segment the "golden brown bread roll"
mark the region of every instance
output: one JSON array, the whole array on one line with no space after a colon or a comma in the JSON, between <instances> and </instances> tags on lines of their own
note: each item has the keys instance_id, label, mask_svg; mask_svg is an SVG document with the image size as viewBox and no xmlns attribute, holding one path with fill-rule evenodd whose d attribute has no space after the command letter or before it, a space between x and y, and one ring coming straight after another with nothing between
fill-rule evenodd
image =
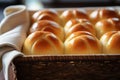
<instances>
[{"instance_id":1,"label":"golden brown bread roll","mask_svg":"<svg viewBox=\"0 0 120 80\"><path fill-rule=\"evenodd\" d=\"M65 31L66 32L70 27L76 25L74 24L83 23L89 23L91 22L87 19L80 19L76 18L74 19L68 20L65 25L64 27Z\"/></svg>"},{"instance_id":2,"label":"golden brown bread roll","mask_svg":"<svg viewBox=\"0 0 120 80\"><path fill-rule=\"evenodd\" d=\"M87 13L76 9L68 9L70 10L65 10L61 15L61 20L62 18L64 25L68 20L76 18L83 19L88 19L88 17Z\"/></svg>"},{"instance_id":3,"label":"golden brown bread roll","mask_svg":"<svg viewBox=\"0 0 120 80\"><path fill-rule=\"evenodd\" d=\"M64 28L65 30L65 37L66 35L65 39L66 38L74 32L81 31L87 31L95 35L96 35L94 27L92 24L92 22L91 24L88 20L84 19L71 19L73 20L69 20L66 24Z\"/></svg>"},{"instance_id":4,"label":"golden brown bread roll","mask_svg":"<svg viewBox=\"0 0 120 80\"><path fill-rule=\"evenodd\" d=\"M112 8L103 8L96 10L91 13L89 17L90 17L91 20L94 24L98 21L103 19L112 18L120 18L120 17L117 10Z\"/></svg>"},{"instance_id":5,"label":"golden brown bread roll","mask_svg":"<svg viewBox=\"0 0 120 80\"><path fill-rule=\"evenodd\" d=\"M97 34L98 39L99 38L105 33L109 31L115 31L120 30L120 19L118 18L108 18L110 19L105 19L97 22L95 25L96 32Z\"/></svg>"},{"instance_id":6,"label":"golden brown bread roll","mask_svg":"<svg viewBox=\"0 0 120 80\"><path fill-rule=\"evenodd\" d=\"M41 20L36 22L31 26L30 31L30 33L37 31L46 31L51 32L55 34L57 36L63 41L64 39L64 34L63 27L62 27L57 23L53 21L45 20Z\"/></svg>"},{"instance_id":7,"label":"golden brown bread roll","mask_svg":"<svg viewBox=\"0 0 120 80\"><path fill-rule=\"evenodd\" d=\"M84 31L77 31L79 32L75 32L70 35L66 40L64 44L65 46L65 54L96 54L101 53L101 45L98 39L92 34L88 32Z\"/></svg>"},{"instance_id":8,"label":"golden brown bread roll","mask_svg":"<svg viewBox=\"0 0 120 80\"><path fill-rule=\"evenodd\" d=\"M110 31L106 33L101 37L101 39L100 40L103 46L103 52L109 54L120 54L120 31Z\"/></svg>"},{"instance_id":9,"label":"golden brown bread roll","mask_svg":"<svg viewBox=\"0 0 120 80\"><path fill-rule=\"evenodd\" d=\"M31 33L26 39L24 43L23 50L23 52L27 55L33 55L48 54L62 54L64 51L63 44L61 40L56 36L52 33L43 31L36 31L32 33Z\"/></svg>"},{"instance_id":10,"label":"golden brown bread roll","mask_svg":"<svg viewBox=\"0 0 120 80\"><path fill-rule=\"evenodd\" d=\"M61 24L61 21L59 16L57 12L58 11L56 11L52 9L46 9L44 10L40 10L34 13L32 17L33 21L33 22L41 20L49 20L54 21L60 24Z\"/></svg>"}]
</instances>

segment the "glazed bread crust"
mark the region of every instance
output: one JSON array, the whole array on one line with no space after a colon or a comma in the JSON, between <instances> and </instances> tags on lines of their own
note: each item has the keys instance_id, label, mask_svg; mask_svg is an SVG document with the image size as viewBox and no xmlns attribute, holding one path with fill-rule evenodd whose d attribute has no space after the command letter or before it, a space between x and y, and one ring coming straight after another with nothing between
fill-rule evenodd
<instances>
[{"instance_id":1,"label":"glazed bread crust","mask_svg":"<svg viewBox=\"0 0 120 80\"><path fill-rule=\"evenodd\" d=\"M42 20L49 20L54 21L60 24L61 24L61 21L58 13L56 13L58 12L52 9L46 9L44 10L40 10L34 13L32 17L32 21L34 22Z\"/></svg>"},{"instance_id":2,"label":"glazed bread crust","mask_svg":"<svg viewBox=\"0 0 120 80\"><path fill-rule=\"evenodd\" d=\"M46 31L51 32L57 36L63 41L64 39L64 34L63 27L61 26L57 23L53 21L45 20L41 20L39 21L38 21L34 23L33 24L30 29L30 33L32 33L36 31Z\"/></svg>"},{"instance_id":3,"label":"glazed bread crust","mask_svg":"<svg viewBox=\"0 0 120 80\"><path fill-rule=\"evenodd\" d=\"M112 31L105 33L101 38L100 40L103 46L103 53L112 54L119 54L120 52L120 31Z\"/></svg>"},{"instance_id":4,"label":"glazed bread crust","mask_svg":"<svg viewBox=\"0 0 120 80\"><path fill-rule=\"evenodd\" d=\"M94 24L98 21L103 19L112 18L120 18L120 17L116 9L110 8L101 8L103 9L99 9L92 12L89 17L90 17L91 20Z\"/></svg>"},{"instance_id":5,"label":"glazed bread crust","mask_svg":"<svg viewBox=\"0 0 120 80\"><path fill-rule=\"evenodd\" d=\"M109 19L105 19L98 21L95 25L96 32L97 34L98 39L99 38L104 34L107 32L112 31L116 31L120 30L120 19L118 18L107 18Z\"/></svg>"},{"instance_id":6,"label":"glazed bread crust","mask_svg":"<svg viewBox=\"0 0 120 80\"><path fill-rule=\"evenodd\" d=\"M26 55L30 55L28 54L33 55L37 55L44 54L42 55L47 54L62 54L64 52L64 48L63 43L59 38L52 33L43 31L36 31L32 33L26 38L26 39L24 43L23 51Z\"/></svg>"},{"instance_id":7,"label":"glazed bread crust","mask_svg":"<svg viewBox=\"0 0 120 80\"><path fill-rule=\"evenodd\" d=\"M62 18L64 25L68 20L77 18L80 19L88 19L89 18L87 14L85 14L87 13L76 9L72 10L74 9L68 9L70 10L65 10L61 15L61 20Z\"/></svg>"},{"instance_id":8,"label":"glazed bread crust","mask_svg":"<svg viewBox=\"0 0 120 80\"><path fill-rule=\"evenodd\" d=\"M79 32L75 32L68 37L65 42L65 53L68 54L96 54L101 53L101 45L98 39L92 34L86 31L77 31Z\"/></svg>"}]
</instances>

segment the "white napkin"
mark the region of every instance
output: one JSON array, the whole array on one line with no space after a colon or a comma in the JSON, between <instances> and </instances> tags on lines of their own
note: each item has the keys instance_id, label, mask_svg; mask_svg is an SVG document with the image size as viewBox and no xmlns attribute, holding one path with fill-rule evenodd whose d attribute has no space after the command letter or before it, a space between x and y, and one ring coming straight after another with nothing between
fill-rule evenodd
<instances>
[{"instance_id":1,"label":"white napkin","mask_svg":"<svg viewBox=\"0 0 120 80\"><path fill-rule=\"evenodd\" d=\"M0 26L0 56L2 59L2 69L0 75L0 80L9 80L8 77L8 68L13 59L17 56L20 56L24 54L20 52L22 48L23 43L27 35L27 33L29 26L29 14L25 6L23 5L13 5L15 6L10 6L6 8L5 7L4 14L5 16L3 20L1 21Z\"/></svg>"}]
</instances>

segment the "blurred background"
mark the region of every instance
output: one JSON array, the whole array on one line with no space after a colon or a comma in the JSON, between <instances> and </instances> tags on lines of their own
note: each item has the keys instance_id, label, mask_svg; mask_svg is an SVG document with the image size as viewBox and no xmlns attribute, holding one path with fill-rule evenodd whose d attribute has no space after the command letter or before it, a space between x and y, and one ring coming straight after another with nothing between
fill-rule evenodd
<instances>
[{"instance_id":1,"label":"blurred background","mask_svg":"<svg viewBox=\"0 0 120 80\"><path fill-rule=\"evenodd\" d=\"M3 12L4 8L10 5L19 5L23 4L21 5L26 5L28 9L33 10L37 10L43 8L61 8L76 7L91 7L106 6L119 6L120 4L120 0L0 0L0 21L2 20L4 16L3 17Z\"/></svg>"}]
</instances>

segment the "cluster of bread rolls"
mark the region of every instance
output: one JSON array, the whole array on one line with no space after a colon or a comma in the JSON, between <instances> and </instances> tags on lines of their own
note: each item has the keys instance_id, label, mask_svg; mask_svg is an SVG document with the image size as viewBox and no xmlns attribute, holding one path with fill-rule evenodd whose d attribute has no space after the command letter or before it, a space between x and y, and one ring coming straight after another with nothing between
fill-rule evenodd
<instances>
[{"instance_id":1,"label":"cluster of bread rolls","mask_svg":"<svg viewBox=\"0 0 120 80\"><path fill-rule=\"evenodd\" d=\"M33 23L30 28L28 36L25 41L24 44L23 48L23 52L27 55L33 55L48 54L63 54L64 52L64 46L63 42L64 38L64 31L62 26L61 25L61 21L58 13L57 12L57 11L50 9L46 9L48 10L41 10L34 13L32 17L32 23Z\"/></svg>"},{"instance_id":2,"label":"cluster of bread rolls","mask_svg":"<svg viewBox=\"0 0 120 80\"><path fill-rule=\"evenodd\" d=\"M120 42L120 35L119 37L120 33L119 35L120 25L120 15L118 10L114 8L102 8L94 11L89 15L92 23L95 25L95 29L96 31L97 37L100 41L102 45L102 53L109 54L120 54L120 48L119 44L120 46L119 40Z\"/></svg>"},{"instance_id":3,"label":"cluster of bread rolls","mask_svg":"<svg viewBox=\"0 0 120 80\"><path fill-rule=\"evenodd\" d=\"M120 18L119 13L116 9L106 8L102 8L100 9L94 10L89 13L86 12L88 11L77 9L69 9L61 11L60 13L56 10L49 9L41 10L38 11L33 14L32 19L32 24L29 30L28 36L25 41L23 47L23 52L27 55L31 55L58 54L83 54L81 55L88 54L95 54L116 53L120 53L120 46L118 45L120 40Z\"/></svg>"}]
</instances>

